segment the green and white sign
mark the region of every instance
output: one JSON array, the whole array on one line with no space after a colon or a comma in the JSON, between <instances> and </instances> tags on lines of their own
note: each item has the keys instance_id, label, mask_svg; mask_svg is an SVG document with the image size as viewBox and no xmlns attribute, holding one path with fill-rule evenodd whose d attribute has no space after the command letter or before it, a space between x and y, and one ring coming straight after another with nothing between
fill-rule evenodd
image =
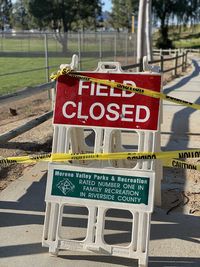
<instances>
[{"instance_id":1,"label":"green and white sign","mask_svg":"<svg viewBox=\"0 0 200 267\"><path fill-rule=\"evenodd\" d=\"M53 169L53 178L51 192L51 196L58 196L87 199L94 200L99 200L117 202L133 204L143 204L148 205L149 197L149 177L137 177L114 174L98 173L94 173L77 171L65 170Z\"/></svg>"}]
</instances>

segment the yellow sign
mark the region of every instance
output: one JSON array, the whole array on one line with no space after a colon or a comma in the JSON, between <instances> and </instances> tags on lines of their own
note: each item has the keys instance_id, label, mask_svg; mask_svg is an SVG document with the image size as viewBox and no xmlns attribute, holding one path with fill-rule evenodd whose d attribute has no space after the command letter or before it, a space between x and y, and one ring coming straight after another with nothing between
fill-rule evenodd
<instances>
[{"instance_id":1,"label":"yellow sign","mask_svg":"<svg viewBox=\"0 0 200 267\"><path fill-rule=\"evenodd\" d=\"M136 17L132 16L132 33L135 33L135 18Z\"/></svg>"}]
</instances>

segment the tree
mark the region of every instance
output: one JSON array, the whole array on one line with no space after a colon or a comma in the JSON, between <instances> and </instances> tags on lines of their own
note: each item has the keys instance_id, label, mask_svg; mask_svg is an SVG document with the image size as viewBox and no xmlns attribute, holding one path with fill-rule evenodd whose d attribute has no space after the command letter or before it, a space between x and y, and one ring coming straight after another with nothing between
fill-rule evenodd
<instances>
[{"instance_id":1,"label":"tree","mask_svg":"<svg viewBox=\"0 0 200 267\"><path fill-rule=\"evenodd\" d=\"M44 1L38 0L26 0L29 12L34 18L40 29L48 26L49 27L54 30L57 40L61 43L63 48L63 52L66 53L67 51L67 32L73 29L74 24L81 28L75 29L77 30L82 29L82 23L87 21L89 23L93 22L95 28L97 19L101 12L101 4L100 0L86 0L88 1L80 0L42 0ZM78 25L75 23L79 21Z\"/></svg>"},{"instance_id":2,"label":"tree","mask_svg":"<svg viewBox=\"0 0 200 267\"><path fill-rule=\"evenodd\" d=\"M139 4L139 0L112 0L112 9L110 23L114 29L115 29L118 31L126 29L131 30L131 25L132 17L133 13L137 13Z\"/></svg>"},{"instance_id":3,"label":"tree","mask_svg":"<svg viewBox=\"0 0 200 267\"><path fill-rule=\"evenodd\" d=\"M12 7L12 3L11 0L0 0L0 27L3 31L4 29L6 24L10 26L11 26Z\"/></svg>"},{"instance_id":4,"label":"tree","mask_svg":"<svg viewBox=\"0 0 200 267\"><path fill-rule=\"evenodd\" d=\"M178 9L177 17L180 22L186 23L190 21L190 20L195 21L199 20L200 16L200 1L198 0L183 0L182 3L183 4L179 6Z\"/></svg>"},{"instance_id":5,"label":"tree","mask_svg":"<svg viewBox=\"0 0 200 267\"><path fill-rule=\"evenodd\" d=\"M176 1L172 0L164 1L166 0L154 0L152 1L153 7L153 11L156 18L160 20L160 31L159 29L160 36L158 39L156 44L158 48L163 48L163 49L172 47L172 42L169 38L168 36L169 24L170 16L174 13L176 13L176 9L175 11L176 5Z\"/></svg>"},{"instance_id":6,"label":"tree","mask_svg":"<svg viewBox=\"0 0 200 267\"><path fill-rule=\"evenodd\" d=\"M179 25L181 23L186 23L191 19L195 19L195 17L199 17L199 13L196 12L199 10L200 4L200 0L154 0L152 1L153 5L153 11L156 18L157 19L159 19L160 23L160 36L157 41L157 47L160 48L168 48L173 47L172 41L169 38L168 34L170 21L172 21L174 18L179 21Z\"/></svg>"},{"instance_id":7,"label":"tree","mask_svg":"<svg viewBox=\"0 0 200 267\"><path fill-rule=\"evenodd\" d=\"M28 13L28 11L25 5L24 4L23 0L18 0L13 4L12 19L14 26L23 30L28 30L30 27L31 26L30 17Z\"/></svg>"}]
</instances>

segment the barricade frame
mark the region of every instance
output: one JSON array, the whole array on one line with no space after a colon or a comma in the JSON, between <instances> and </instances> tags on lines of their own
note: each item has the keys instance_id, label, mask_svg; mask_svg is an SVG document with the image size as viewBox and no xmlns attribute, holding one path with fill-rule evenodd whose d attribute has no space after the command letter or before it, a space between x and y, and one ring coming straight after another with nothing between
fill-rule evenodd
<instances>
[{"instance_id":1,"label":"barricade frame","mask_svg":"<svg viewBox=\"0 0 200 267\"><path fill-rule=\"evenodd\" d=\"M105 244L102 238L102 233L105 222L105 214L111 203L104 205L101 200L99 205L95 200L95 205L82 201L73 200L71 201L66 198L51 197L52 175L52 169L60 167L66 170L76 168L77 170L88 171L88 169L105 169L110 171L113 167L117 171L127 171L123 161L114 161L115 168L112 161L108 160L102 162L92 161L88 164L83 161L75 160L69 163L49 163L49 169L50 171L48 175L46 195L45 199L46 203L46 210L42 245L49 247L49 252L54 255L58 255L59 249L63 249L97 253L109 255L133 258L138 260L140 267L146 267L148 264L148 252L151 216L153 209L154 196L156 195L156 202L160 203L160 187L161 177L157 177L156 173L161 175L161 165L152 160L138 160L135 168L130 168L130 172L135 173L149 173L152 180L151 184L152 196L152 208L147 211L136 208L132 205L129 210L133 216L132 229L133 229L131 243L128 247L120 247ZM52 153L84 153L91 152L91 148L85 143L84 129L93 129L96 135L94 146L94 153L104 153L125 151L121 145L121 130L110 128L102 129L98 127L75 127L67 125L54 125L54 131L53 146ZM85 242L69 240L63 240L59 238L59 228L61 225L63 205L70 204L75 207L78 203L89 208L89 215L87 237ZM139 137L138 151L142 152L145 151L154 152L160 150L160 137L161 109L160 107L159 114L158 131L153 131L133 130L133 132L137 132ZM99 72L109 73L110 72L121 73L122 71L119 63L107 62L100 62L96 71ZM115 68L107 69L102 66L106 65L111 66L115 65ZM117 146L113 147L113 135L116 140ZM125 206L121 205L118 209L124 210ZM75 140L79 140L78 144Z\"/></svg>"}]
</instances>

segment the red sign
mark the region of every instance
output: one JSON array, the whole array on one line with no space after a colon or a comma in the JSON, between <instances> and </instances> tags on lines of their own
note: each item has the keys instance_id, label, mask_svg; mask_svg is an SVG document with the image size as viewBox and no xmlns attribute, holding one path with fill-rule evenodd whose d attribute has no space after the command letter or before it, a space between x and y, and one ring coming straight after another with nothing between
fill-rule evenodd
<instances>
[{"instance_id":1,"label":"red sign","mask_svg":"<svg viewBox=\"0 0 200 267\"><path fill-rule=\"evenodd\" d=\"M57 83L57 88L55 109L54 116L54 124L64 124L76 126L86 126L105 127L129 129L157 130L158 125L159 107L159 99L154 98L110 87L105 85L101 85L81 80L67 76L59 76ZM147 74L95 73L85 73L80 74L99 79L108 80L122 83L152 90L160 93L161 83L161 76L154 74Z\"/></svg>"}]
</instances>

